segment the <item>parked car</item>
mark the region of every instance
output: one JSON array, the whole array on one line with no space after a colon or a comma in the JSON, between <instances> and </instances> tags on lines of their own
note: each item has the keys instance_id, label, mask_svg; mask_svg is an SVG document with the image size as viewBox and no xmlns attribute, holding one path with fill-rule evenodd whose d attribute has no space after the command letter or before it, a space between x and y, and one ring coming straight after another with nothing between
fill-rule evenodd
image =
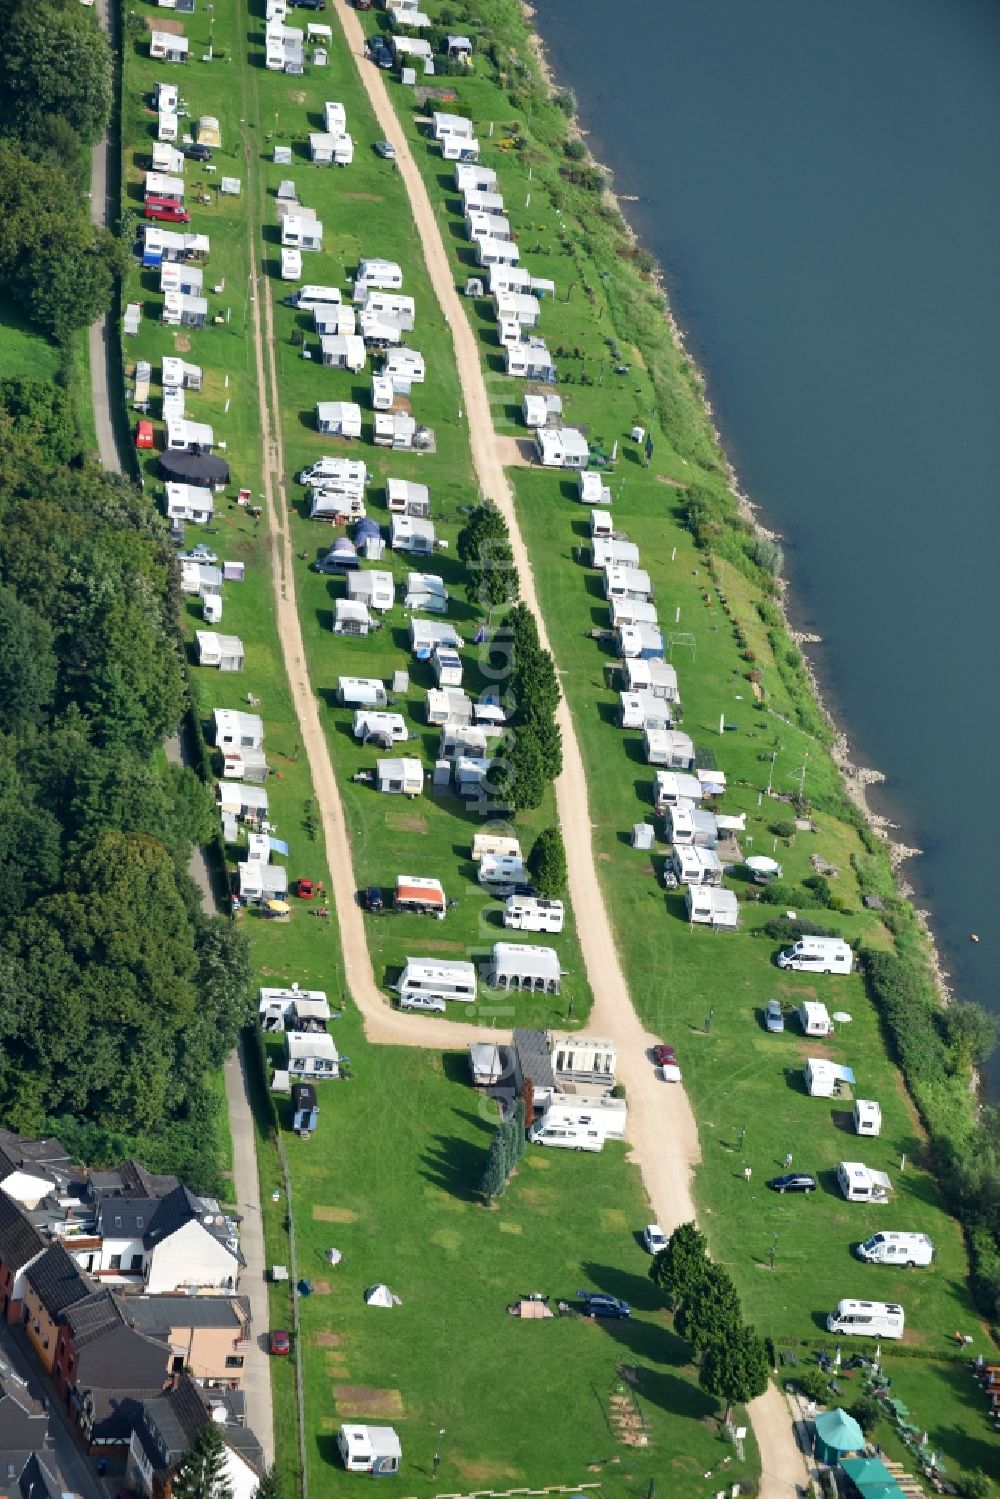
<instances>
[{"instance_id":1,"label":"parked car","mask_svg":"<svg viewBox=\"0 0 1000 1499\"><path fill-rule=\"evenodd\" d=\"M372 886L361 891L361 903L363 908L371 913L381 912L384 908L384 898L380 887Z\"/></svg>"},{"instance_id":2,"label":"parked car","mask_svg":"<svg viewBox=\"0 0 1000 1499\"><path fill-rule=\"evenodd\" d=\"M311 878L298 878L296 885L296 894L299 899L308 900L312 900L316 894L316 884Z\"/></svg>"},{"instance_id":3,"label":"parked car","mask_svg":"<svg viewBox=\"0 0 1000 1499\"><path fill-rule=\"evenodd\" d=\"M653 1047L653 1060L656 1065L663 1066L677 1066L677 1061L675 1051L673 1047L666 1044L660 1043Z\"/></svg>"},{"instance_id":4,"label":"parked car","mask_svg":"<svg viewBox=\"0 0 1000 1499\"><path fill-rule=\"evenodd\" d=\"M780 1001L774 998L768 1000L765 1009L765 1025L768 1032L779 1034L784 1031L784 1018Z\"/></svg>"},{"instance_id":5,"label":"parked car","mask_svg":"<svg viewBox=\"0 0 1000 1499\"><path fill-rule=\"evenodd\" d=\"M365 47L366 56L372 57L376 51L388 48L388 38L378 33L374 33L367 39Z\"/></svg>"},{"instance_id":6,"label":"parked car","mask_svg":"<svg viewBox=\"0 0 1000 1499\"><path fill-rule=\"evenodd\" d=\"M399 1001L401 1009L412 1010L418 1010L429 1013L442 1014L446 1013L446 1001L440 996L410 993L402 996Z\"/></svg>"},{"instance_id":7,"label":"parked car","mask_svg":"<svg viewBox=\"0 0 1000 1499\"><path fill-rule=\"evenodd\" d=\"M211 566L218 565L218 556L210 547L203 543L198 543L189 550L178 554L178 560L182 562L192 562Z\"/></svg>"},{"instance_id":8,"label":"parked car","mask_svg":"<svg viewBox=\"0 0 1000 1499\"><path fill-rule=\"evenodd\" d=\"M383 140L374 142L374 151L380 158L388 160L395 160L396 156L396 151L394 145L390 142Z\"/></svg>"},{"instance_id":9,"label":"parked car","mask_svg":"<svg viewBox=\"0 0 1000 1499\"><path fill-rule=\"evenodd\" d=\"M198 142L194 142L181 147L184 156L190 159L201 162L208 162L212 160L213 152L208 146Z\"/></svg>"},{"instance_id":10,"label":"parked car","mask_svg":"<svg viewBox=\"0 0 1000 1499\"><path fill-rule=\"evenodd\" d=\"M292 7L302 8L315 11L320 11L326 9L326 0L290 0Z\"/></svg>"},{"instance_id":11,"label":"parked car","mask_svg":"<svg viewBox=\"0 0 1000 1499\"><path fill-rule=\"evenodd\" d=\"M291 1341L288 1331L280 1329L272 1329L269 1335L269 1350L272 1355L279 1356L286 1356L290 1354L291 1348Z\"/></svg>"},{"instance_id":12,"label":"parked car","mask_svg":"<svg viewBox=\"0 0 1000 1499\"><path fill-rule=\"evenodd\" d=\"M789 1173L771 1178L766 1184L768 1188L779 1193L792 1192L798 1192L809 1193L816 1190L817 1184L816 1180L813 1176L806 1173Z\"/></svg>"},{"instance_id":13,"label":"parked car","mask_svg":"<svg viewBox=\"0 0 1000 1499\"><path fill-rule=\"evenodd\" d=\"M607 1294L578 1291L578 1296L584 1304L585 1314L591 1318L626 1319L631 1315L630 1305L625 1301Z\"/></svg>"},{"instance_id":14,"label":"parked car","mask_svg":"<svg viewBox=\"0 0 1000 1499\"><path fill-rule=\"evenodd\" d=\"M190 212L181 205L163 199L159 200L149 199L145 203L144 215L146 219L169 223L190 223Z\"/></svg>"},{"instance_id":15,"label":"parked car","mask_svg":"<svg viewBox=\"0 0 1000 1499\"><path fill-rule=\"evenodd\" d=\"M667 1248L667 1237L660 1226L656 1224L650 1224L643 1230L643 1243L648 1252L655 1256Z\"/></svg>"},{"instance_id":16,"label":"parked car","mask_svg":"<svg viewBox=\"0 0 1000 1499\"><path fill-rule=\"evenodd\" d=\"M135 427L135 448L140 449L152 449L155 444L153 424L147 420L138 420Z\"/></svg>"}]
</instances>

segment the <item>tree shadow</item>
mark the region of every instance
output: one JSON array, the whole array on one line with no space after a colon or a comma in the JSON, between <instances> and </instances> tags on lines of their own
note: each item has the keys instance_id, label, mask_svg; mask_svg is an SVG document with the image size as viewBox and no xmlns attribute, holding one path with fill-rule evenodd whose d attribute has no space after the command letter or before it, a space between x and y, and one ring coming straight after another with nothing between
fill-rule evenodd
<instances>
[{"instance_id":1,"label":"tree shadow","mask_svg":"<svg viewBox=\"0 0 1000 1499\"><path fill-rule=\"evenodd\" d=\"M421 1173L425 1180L445 1191L457 1200L471 1203L481 1201L480 1195L476 1189L482 1176L486 1161L486 1152L482 1144L459 1137L440 1135L432 1136L430 1143L422 1156L423 1166ZM490 1129L483 1121L478 1121L486 1130Z\"/></svg>"}]
</instances>

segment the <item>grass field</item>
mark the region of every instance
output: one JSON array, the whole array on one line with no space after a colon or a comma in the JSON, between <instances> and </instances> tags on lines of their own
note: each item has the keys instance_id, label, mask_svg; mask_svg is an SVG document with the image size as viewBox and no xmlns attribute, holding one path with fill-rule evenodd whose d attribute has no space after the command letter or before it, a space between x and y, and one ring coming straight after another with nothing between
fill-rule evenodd
<instances>
[{"instance_id":1,"label":"grass field","mask_svg":"<svg viewBox=\"0 0 1000 1499\"><path fill-rule=\"evenodd\" d=\"M18 376L28 376L43 381L51 381L55 379L60 363L59 351L56 345L37 331L11 300L0 296L0 380Z\"/></svg>"}]
</instances>

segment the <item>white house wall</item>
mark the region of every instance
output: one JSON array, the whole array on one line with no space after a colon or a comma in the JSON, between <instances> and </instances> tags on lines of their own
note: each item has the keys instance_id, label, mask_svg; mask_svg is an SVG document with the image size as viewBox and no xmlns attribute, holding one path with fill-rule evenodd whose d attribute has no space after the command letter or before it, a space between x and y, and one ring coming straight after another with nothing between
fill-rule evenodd
<instances>
[{"instance_id":1,"label":"white house wall","mask_svg":"<svg viewBox=\"0 0 1000 1499\"><path fill-rule=\"evenodd\" d=\"M151 1294L163 1294L177 1291L189 1285L225 1288L229 1285L235 1286L239 1268L238 1260L199 1223L192 1220L160 1243L150 1253L146 1289Z\"/></svg>"},{"instance_id":2,"label":"white house wall","mask_svg":"<svg viewBox=\"0 0 1000 1499\"><path fill-rule=\"evenodd\" d=\"M32 1209L53 1189L51 1180L31 1175L26 1172L18 1170L13 1172L2 1181L2 1190L10 1197Z\"/></svg>"}]
</instances>

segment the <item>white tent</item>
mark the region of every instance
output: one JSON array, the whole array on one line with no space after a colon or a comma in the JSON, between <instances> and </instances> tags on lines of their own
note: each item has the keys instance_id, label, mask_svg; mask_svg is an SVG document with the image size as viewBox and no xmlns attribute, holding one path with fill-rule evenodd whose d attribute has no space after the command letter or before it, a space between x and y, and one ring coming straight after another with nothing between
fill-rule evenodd
<instances>
[{"instance_id":1,"label":"white tent","mask_svg":"<svg viewBox=\"0 0 1000 1499\"><path fill-rule=\"evenodd\" d=\"M387 1285L383 1283L378 1283L368 1288L365 1293L365 1304L391 1308L394 1304L394 1297Z\"/></svg>"}]
</instances>

